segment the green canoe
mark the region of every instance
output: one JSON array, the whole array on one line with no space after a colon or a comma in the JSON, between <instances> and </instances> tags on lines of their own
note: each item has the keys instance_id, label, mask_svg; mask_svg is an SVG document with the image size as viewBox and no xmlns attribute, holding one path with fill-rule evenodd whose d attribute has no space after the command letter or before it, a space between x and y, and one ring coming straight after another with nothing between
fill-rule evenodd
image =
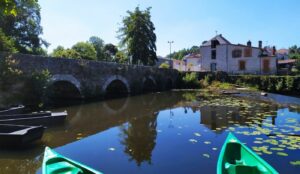
<instances>
[{"instance_id":1,"label":"green canoe","mask_svg":"<svg viewBox=\"0 0 300 174\"><path fill-rule=\"evenodd\" d=\"M52 150L48 147L45 148L42 170L43 170L43 174L66 174L64 173L71 174L103 174L89 167L79 163L65 157Z\"/></svg>"},{"instance_id":2,"label":"green canoe","mask_svg":"<svg viewBox=\"0 0 300 174\"><path fill-rule=\"evenodd\" d=\"M221 150L218 161L217 168L217 174L278 174L278 172L271 166L254 152L247 147L243 144L231 133L229 133L227 138Z\"/></svg>"}]
</instances>

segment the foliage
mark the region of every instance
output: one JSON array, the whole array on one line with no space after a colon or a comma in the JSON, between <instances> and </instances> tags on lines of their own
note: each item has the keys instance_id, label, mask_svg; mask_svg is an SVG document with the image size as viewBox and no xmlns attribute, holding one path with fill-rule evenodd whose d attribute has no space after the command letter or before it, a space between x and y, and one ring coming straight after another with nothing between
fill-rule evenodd
<instances>
[{"instance_id":1,"label":"foliage","mask_svg":"<svg viewBox=\"0 0 300 174\"><path fill-rule=\"evenodd\" d=\"M169 69L170 67L169 63L164 63L166 62L162 63L159 67L160 68Z\"/></svg>"},{"instance_id":2,"label":"foliage","mask_svg":"<svg viewBox=\"0 0 300 174\"><path fill-rule=\"evenodd\" d=\"M115 56L115 62L120 63L124 63L122 64L128 63L128 56L122 51L118 51Z\"/></svg>"},{"instance_id":3,"label":"foliage","mask_svg":"<svg viewBox=\"0 0 300 174\"><path fill-rule=\"evenodd\" d=\"M97 54L97 60L105 60L104 46L104 42L101 38L96 36L93 36L89 38L89 43L91 43L95 49Z\"/></svg>"},{"instance_id":4,"label":"foliage","mask_svg":"<svg viewBox=\"0 0 300 174\"><path fill-rule=\"evenodd\" d=\"M55 48L51 54L51 56L59 58L69 58L80 59L81 57L79 53L72 49L63 49L65 48L61 46L57 46L59 47Z\"/></svg>"},{"instance_id":5,"label":"foliage","mask_svg":"<svg viewBox=\"0 0 300 174\"><path fill-rule=\"evenodd\" d=\"M79 54L81 59L96 60L97 58L97 53L95 49L92 44L91 44L87 42L79 42L77 43L71 48Z\"/></svg>"},{"instance_id":6,"label":"foliage","mask_svg":"<svg viewBox=\"0 0 300 174\"><path fill-rule=\"evenodd\" d=\"M16 48L19 52L24 53L38 54L40 50L38 49L44 46L48 46L49 44L39 36L42 34L42 28L40 24L41 20L40 13L40 6L36 0L29 0L23 1L14 1L15 3L13 9L15 9L17 15L5 15L5 11L0 11L0 27L6 36L13 39ZM10 1L4 0L8 3Z\"/></svg>"},{"instance_id":7,"label":"foliage","mask_svg":"<svg viewBox=\"0 0 300 174\"><path fill-rule=\"evenodd\" d=\"M209 90L210 89L212 90L216 89L221 90L225 90L234 89L234 88L233 84L232 84L225 82L216 81L212 81L212 82L209 86ZM204 87L208 87L208 86L204 86Z\"/></svg>"},{"instance_id":8,"label":"foliage","mask_svg":"<svg viewBox=\"0 0 300 174\"><path fill-rule=\"evenodd\" d=\"M14 44L14 40L11 38L6 36L0 28L0 51L8 52L13 53L17 52L17 51Z\"/></svg>"},{"instance_id":9,"label":"foliage","mask_svg":"<svg viewBox=\"0 0 300 174\"><path fill-rule=\"evenodd\" d=\"M0 0L0 12L1 10L4 14L5 15L11 15L16 16L16 5L15 0Z\"/></svg>"},{"instance_id":10,"label":"foliage","mask_svg":"<svg viewBox=\"0 0 300 174\"><path fill-rule=\"evenodd\" d=\"M118 49L115 45L111 44L106 44L104 47L103 52L104 50L105 60L108 61L115 61L114 58L116 54L118 51Z\"/></svg>"},{"instance_id":11,"label":"foliage","mask_svg":"<svg viewBox=\"0 0 300 174\"><path fill-rule=\"evenodd\" d=\"M266 90L264 91L272 92L290 94L300 94L300 91L297 90L298 86L300 87L300 76L269 76L249 75L235 75L233 76L229 76L229 78L228 82L235 83L241 85L245 85L255 87L261 90Z\"/></svg>"},{"instance_id":12,"label":"foliage","mask_svg":"<svg viewBox=\"0 0 300 174\"><path fill-rule=\"evenodd\" d=\"M204 83L207 87L208 86L212 83L213 79L213 75L211 74L207 74L204 78Z\"/></svg>"},{"instance_id":13,"label":"foliage","mask_svg":"<svg viewBox=\"0 0 300 174\"><path fill-rule=\"evenodd\" d=\"M168 57L172 57L173 59L182 60L184 56L185 56L192 53L197 54L201 53L200 52L200 47L196 46L192 46L191 48L186 49L182 49L176 52L172 53L166 56Z\"/></svg>"},{"instance_id":14,"label":"foliage","mask_svg":"<svg viewBox=\"0 0 300 174\"><path fill-rule=\"evenodd\" d=\"M194 72L190 73L185 73L185 74L182 79L184 89L185 88L195 88L199 87L200 84L198 80L197 76L198 75Z\"/></svg>"},{"instance_id":15,"label":"foliage","mask_svg":"<svg viewBox=\"0 0 300 174\"><path fill-rule=\"evenodd\" d=\"M20 70L16 68L16 66L18 63L17 61L10 56L7 56L7 57L0 59L0 86L2 90L4 90L11 85L20 78L23 74L24 73Z\"/></svg>"},{"instance_id":16,"label":"foliage","mask_svg":"<svg viewBox=\"0 0 300 174\"><path fill-rule=\"evenodd\" d=\"M39 72L34 72L29 78L28 76L27 85L28 89L27 93L32 94L26 98L30 98L30 100L37 102L38 105L43 100L46 95L46 89L49 83L49 80L51 76L50 72L46 69Z\"/></svg>"},{"instance_id":17,"label":"foliage","mask_svg":"<svg viewBox=\"0 0 300 174\"><path fill-rule=\"evenodd\" d=\"M300 47L299 47L296 45L295 45L289 48L289 58L292 59L296 59L296 63L294 69L293 68L294 73L298 74L299 72L300 74Z\"/></svg>"},{"instance_id":18,"label":"foliage","mask_svg":"<svg viewBox=\"0 0 300 174\"><path fill-rule=\"evenodd\" d=\"M148 8L144 11L141 11L137 6L133 12L129 11L127 13L129 14L123 20L123 26L119 30L121 42L121 46L126 46L128 53L131 58L131 62L134 64L138 64L140 62L145 65L154 65L157 60L156 51L156 34L154 33L155 27L151 20L150 9L152 8Z\"/></svg>"}]
</instances>

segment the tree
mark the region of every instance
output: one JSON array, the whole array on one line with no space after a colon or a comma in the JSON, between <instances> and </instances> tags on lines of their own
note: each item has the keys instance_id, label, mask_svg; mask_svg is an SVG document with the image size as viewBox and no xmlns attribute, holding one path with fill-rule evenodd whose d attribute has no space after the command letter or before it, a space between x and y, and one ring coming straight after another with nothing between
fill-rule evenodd
<instances>
[{"instance_id":1,"label":"tree","mask_svg":"<svg viewBox=\"0 0 300 174\"><path fill-rule=\"evenodd\" d=\"M9 0L5 0L5 2L11 2L10 5L6 6L8 10L0 11L0 27L6 36L11 38L14 40L16 49L22 53L27 53L36 54L40 53L40 48L43 46L48 46L49 44L39 36L42 34L42 28L40 24L41 20L40 13L40 7L37 0L14 0L16 1ZM14 13L14 8L17 15L9 15ZM13 9L13 11L9 10L10 9Z\"/></svg>"},{"instance_id":2,"label":"tree","mask_svg":"<svg viewBox=\"0 0 300 174\"><path fill-rule=\"evenodd\" d=\"M8 37L3 33L1 29L0 30L0 51L8 52L13 53L15 53L17 51L14 45L14 43L13 39Z\"/></svg>"},{"instance_id":3,"label":"tree","mask_svg":"<svg viewBox=\"0 0 300 174\"><path fill-rule=\"evenodd\" d=\"M14 0L0 0L0 11L2 11L4 15L12 15L16 16L16 4Z\"/></svg>"},{"instance_id":4,"label":"tree","mask_svg":"<svg viewBox=\"0 0 300 174\"><path fill-rule=\"evenodd\" d=\"M294 68L296 68L291 70L293 71L294 69L294 72L299 73L300 71L300 47L299 47L296 45L295 45L289 48L289 55L288 55L290 59L295 59L296 61Z\"/></svg>"},{"instance_id":5,"label":"tree","mask_svg":"<svg viewBox=\"0 0 300 174\"><path fill-rule=\"evenodd\" d=\"M191 48L187 49L182 49L178 51L171 54L172 55L167 55L167 57L172 57L173 59L182 60L184 57L185 56L189 54L199 54L200 52L200 48L197 46L192 46Z\"/></svg>"},{"instance_id":6,"label":"tree","mask_svg":"<svg viewBox=\"0 0 300 174\"><path fill-rule=\"evenodd\" d=\"M115 62L120 63L124 63L122 64L128 63L128 58L126 54L122 51L118 51L115 56Z\"/></svg>"},{"instance_id":7,"label":"tree","mask_svg":"<svg viewBox=\"0 0 300 174\"><path fill-rule=\"evenodd\" d=\"M104 41L100 38L96 36L93 36L89 38L89 43L91 43L95 49L97 54L97 60L103 60L105 59L105 55L103 49L104 51Z\"/></svg>"},{"instance_id":8,"label":"tree","mask_svg":"<svg viewBox=\"0 0 300 174\"><path fill-rule=\"evenodd\" d=\"M163 63L158 67L160 68L167 69L171 68L170 67L169 63L163 62L165 63Z\"/></svg>"},{"instance_id":9,"label":"tree","mask_svg":"<svg viewBox=\"0 0 300 174\"><path fill-rule=\"evenodd\" d=\"M58 46L58 47L54 49L51 55L51 56L59 58L67 58L80 59L81 57L79 53L72 49L64 49L64 47L60 46Z\"/></svg>"},{"instance_id":10,"label":"tree","mask_svg":"<svg viewBox=\"0 0 300 174\"><path fill-rule=\"evenodd\" d=\"M153 65L157 61L156 50L156 34L154 33L155 27L151 20L150 9L152 8L148 8L144 11L141 11L137 6L133 12L127 11L128 15L123 20L123 26L119 30L120 35L118 36L121 40L121 45L126 46L129 56L131 56L131 61L134 65L140 62L146 65Z\"/></svg>"},{"instance_id":11,"label":"tree","mask_svg":"<svg viewBox=\"0 0 300 174\"><path fill-rule=\"evenodd\" d=\"M97 53L95 49L92 44L91 44L87 42L79 42L75 44L72 48L72 49L78 53L79 53L81 59L96 60L97 58Z\"/></svg>"},{"instance_id":12,"label":"tree","mask_svg":"<svg viewBox=\"0 0 300 174\"><path fill-rule=\"evenodd\" d=\"M115 61L114 58L116 54L118 51L118 49L115 45L111 44L106 44L104 47L103 51L104 51L105 56L105 60L108 61Z\"/></svg>"}]
</instances>

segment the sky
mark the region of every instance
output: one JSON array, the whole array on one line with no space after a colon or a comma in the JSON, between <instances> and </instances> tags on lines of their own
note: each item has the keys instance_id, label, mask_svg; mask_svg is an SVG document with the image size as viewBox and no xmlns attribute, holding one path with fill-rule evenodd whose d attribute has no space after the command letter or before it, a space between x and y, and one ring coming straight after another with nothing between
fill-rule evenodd
<instances>
[{"instance_id":1,"label":"sky","mask_svg":"<svg viewBox=\"0 0 300 174\"><path fill-rule=\"evenodd\" d=\"M151 11L152 19L156 29L155 31L157 38L157 55L166 56L170 51L168 41L175 41L172 45L172 52L185 48L189 48L195 45L200 46L203 41L211 39L216 33L221 34L231 42L245 44L250 39L253 46L257 46L259 40L262 40L264 45L275 45L278 49L283 48L287 48L295 44L300 45L299 35L300 33L300 15L299 10L300 4L300 0L38 0L41 7L41 12L43 31L43 38L48 41L51 45L48 49L49 54L58 44L68 48L77 42L82 41L87 41L90 36L97 36L103 39L107 43L118 45L119 42L117 30L122 26L122 20L127 14L127 10L132 11L138 6L143 10L148 7L152 7Z\"/></svg>"}]
</instances>

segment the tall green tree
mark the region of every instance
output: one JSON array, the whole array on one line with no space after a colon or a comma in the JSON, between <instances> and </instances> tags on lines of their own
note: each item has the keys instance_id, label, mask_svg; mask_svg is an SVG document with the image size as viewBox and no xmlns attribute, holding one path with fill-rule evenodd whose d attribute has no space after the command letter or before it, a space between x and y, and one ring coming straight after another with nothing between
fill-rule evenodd
<instances>
[{"instance_id":1,"label":"tall green tree","mask_svg":"<svg viewBox=\"0 0 300 174\"><path fill-rule=\"evenodd\" d=\"M156 48L156 34L154 33L155 27L151 20L150 9L152 8L148 8L142 12L137 6L133 12L129 11L127 13L129 14L123 20L123 26L119 30L120 35L118 36L121 40L121 45L126 47L132 63L136 64L140 62L145 65L153 65L157 61Z\"/></svg>"},{"instance_id":2,"label":"tall green tree","mask_svg":"<svg viewBox=\"0 0 300 174\"><path fill-rule=\"evenodd\" d=\"M3 15L14 15L15 17L16 13L16 5L15 0L0 0L0 11L4 12L3 13Z\"/></svg>"},{"instance_id":3,"label":"tall green tree","mask_svg":"<svg viewBox=\"0 0 300 174\"><path fill-rule=\"evenodd\" d=\"M11 38L14 40L16 49L20 52L23 53L39 54L42 46L48 46L49 44L39 36L42 34L42 28L40 24L41 20L40 11L40 7L37 0L14 0L15 4L9 6L8 5L9 9L15 9L15 13L18 15L12 15L6 10L0 12L0 27L6 36ZM8 1L13 2L12 0ZM6 1L8 0L3 0Z\"/></svg>"},{"instance_id":4,"label":"tall green tree","mask_svg":"<svg viewBox=\"0 0 300 174\"><path fill-rule=\"evenodd\" d=\"M96 36L93 36L89 38L89 43L91 43L95 49L97 54L97 60L105 60L104 46L104 42L101 38Z\"/></svg>"}]
</instances>

